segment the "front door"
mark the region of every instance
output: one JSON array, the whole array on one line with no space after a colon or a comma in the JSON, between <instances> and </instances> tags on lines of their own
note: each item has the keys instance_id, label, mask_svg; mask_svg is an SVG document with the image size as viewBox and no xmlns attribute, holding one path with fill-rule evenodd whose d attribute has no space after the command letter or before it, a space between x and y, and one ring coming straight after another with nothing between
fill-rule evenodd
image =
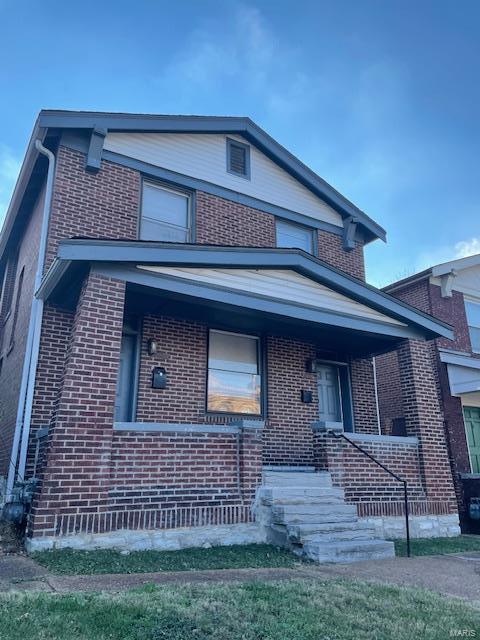
<instances>
[{"instance_id":1,"label":"front door","mask_svg":"<svg viewBox=\"0 0 480 640\"><path fill-rule=\"evenodd\" d=\"M129 327L124 327L122 338L120 359L116 390L115 417L115 422L129 422L133 420L135 399L137 362L137 332L133 329Z\"/></svg>"},{"instance_id":2,"label":"front door","mask_svg":"<svg viewBox=\"0 0 480 640\"><path fill-rule=\"evenodd\" d=\"M474 407L463 407L465 426L469 450L472 473L480 473L480 408Z\"/></svg>"},{"instance_id":3,"label":"front door","mask_svg":"<svg viewBox=\"0 0 480 640\"><path fill-rule=\"evenodd\" d=\"M340 389L338 369L335 365L322 364L317 366L317 378L319 406L319 419L323 422L333 422L338 423L342 422L342 415Z\"/></svg>"}]
</instances>

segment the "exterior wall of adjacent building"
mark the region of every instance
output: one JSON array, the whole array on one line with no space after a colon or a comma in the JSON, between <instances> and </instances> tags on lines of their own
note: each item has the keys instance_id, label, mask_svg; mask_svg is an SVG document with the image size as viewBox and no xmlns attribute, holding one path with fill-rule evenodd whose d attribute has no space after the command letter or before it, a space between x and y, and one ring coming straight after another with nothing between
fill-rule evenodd
<instances>
[{"instance_id":1,"label":"exterior wall of adjacent building","mask_svg":"<svg viewBox=\"0 0 480 640\"><path fill-rule=\"evenodd\" d=\"M39 195L22 234L16 244L8 249L6 257L7 269L1 302L0 319L0 477L6 477L9 471L12 445L16 420L18 399L30 317L30 313L38 255L38 247L43 210L44 195L42 190Z\"/></svg>"},{"instance_id":2,"label":"exterior wall of adjacent building","mask_svg":"<svg viewBox=\"0 0 480 640\"><path fill-rule=\"evenodd\" d=\"M471 469L464 421L462 399L451 394L447 365L440 360L440 350L444 349L459 352L473 358L480 356L472 351L465 309L465 301L463 292L453 290L451 296L442 296L441 286L426 277L418 281L394 290L392 295L446 322L454 327L454 340L439 338L432 343L431 357L434 364L437 383L437 390L444 419L446 437L462 527L468 528L467 516L468 502L465 498L463 475L471 473ZM396 383L400 374L400 367L397 351L377 358L379 401L382 427L387 433L394 419L404 415L403 402L401 389Z\"/></svg>"}]
</instances>

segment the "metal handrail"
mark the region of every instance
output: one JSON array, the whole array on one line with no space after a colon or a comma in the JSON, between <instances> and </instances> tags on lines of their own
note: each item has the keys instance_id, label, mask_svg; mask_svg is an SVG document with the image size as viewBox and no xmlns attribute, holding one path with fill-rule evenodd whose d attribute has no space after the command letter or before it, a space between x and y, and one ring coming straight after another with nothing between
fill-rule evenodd
<instances>
[{"instance_id":1,"label":"metal handrail","mask_svg":"<svg viewBox=\"0 0 480 640\"><path fill-rule=\"evenodd\" d=\"M342 433L337 433L333 431L329 431L328 434L336 438L342 438L380 467L387 473L395 479L403 484L404 496L405 517L406 529L407 551L407 557L411 557L410 539L409 516L408 493L408 485L407 481L399 476L389 469L373 456L351 440Z\"/></svg>"}]
</instances>

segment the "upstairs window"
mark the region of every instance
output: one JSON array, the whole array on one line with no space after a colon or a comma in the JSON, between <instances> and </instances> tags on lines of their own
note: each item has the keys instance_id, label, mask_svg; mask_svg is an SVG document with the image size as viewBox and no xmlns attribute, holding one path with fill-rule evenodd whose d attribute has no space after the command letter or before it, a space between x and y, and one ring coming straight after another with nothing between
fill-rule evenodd
<instances>
[{"instance_id":1,"label":"upstairs window","mask_svg":"<svg viewBox=\"0 0 480 640\"><path fill-rule=\"evenodd\" d=\"M466 312L472 350L473 352L480 353L480 303L465 300L465 304Z\"/></svg>"},{"instance_id":2,"label":"upstairs window","mask_svg":"<svg viewBox=\"0 0 480 640\"><path fill-rule=\"evenodd\" d=\"M296 248L301 249L309 253L313 253L314 245L314 230L310 228L281 220L276 220L276 241L277 247L284 248Z\"/></svg>"},{"instance_id":3,"label":"upstairs window","mask_svg":"<svg viewBox=\"0 0 480 640\"><path fill-rule=\"evenodd\" d=\"M250 177L250 147L247 145L232 139L227 138L227 170L229 173L249 179Z\"/></svg>"},{"instance_id":4,"label":"upstairs window","mask_svg":"<svg viewBox=\"0 0 480 640\"><path fill-rule=\"evenodd\" d=\"M211 412L218 412L261 415L261 381L259 365L259 337L221 331L211 330L209 335L207 400L207 410Z\"/></svg>"},{"instance_id":5,"label":"upstairs window","mask_svg":"<svg viewBox=\"0 0 480 640\"><path fill-rule=\"evenodd\" d=\"M185 243L190 240L190 217L191 198L187 193L151 183L145 182L143 186L142 207L140 231L140 239L145 240Z\"/></svg>"}]
</instances>

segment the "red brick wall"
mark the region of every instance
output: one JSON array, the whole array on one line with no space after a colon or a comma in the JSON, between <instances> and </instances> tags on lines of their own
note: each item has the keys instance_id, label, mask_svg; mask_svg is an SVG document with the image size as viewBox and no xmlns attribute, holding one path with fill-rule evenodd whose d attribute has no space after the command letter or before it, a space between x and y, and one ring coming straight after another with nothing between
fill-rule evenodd
<instances>
[{"instance_id":1,"label":"red brick wall","mask_svg":"<svg viewBox=\"0 0 480 640\"><path fill-rule=\"evenodd\" d=\"M205 402L207 347L207 327L201 324L165 316L156 316L146 315L143 322L143 329L137 412L137 421L178 422L205 422ZM150 384L153 366L164 366L167 372L167 386L165 390L152 389ZM153 356L148 355L146 346L148 339L155 339L160 350Z\"/></svg>"},{"instance_id":2,"label":"red brick wall","mask_svg":"<svg viewBox=\"0 0 480 640\"><path fill-rule=\"evenodd\" d=\"M118 369L123 315L125 283L91 274L86 279L78 302L66 355L64 379L48 441L42 484L32 507L30 526L36 535L55 533L56 513L92 513L104 510L108 499L110 468L110 457L117 373Z\"/></svg>"},{"instance_id":3,"label":"red brick wall","mask_svg":"<svg viewBox=\"0 0 480 640\"><path fill-rule=\"evenodd\" d=\"M112 279L90 274L83 285L66 351L50 345L45 350L63 382L58 401L53 396L38 409L46 414L55 408L45 455L46 462L41 479L41 487L30 514L29 531L35 536L84 531L96 532L126 526L133 527L158 526L167 527L194 524L246 522L251 518L250 506L261 477L261 445L257 430L246 430L238 437L234 434L161 434L113 431L116 380L119 363L125 284ZM57 324L64 322L66 334L68 324L63 317ZM170 391L175 391L174 375ZM181 385L185 396L185 380Z\"/></svg>"},{"instance_id":4,"label":"red brick wall","mask_svg":"<svg viewBox=\"0 0 480 640\"><path fill-rule=\"evenodd\" d=\"M335 485L344 487L346 501L356 503L360 517L375 516L404 516L404 503L403 484L395 480L351 445L343 441L336 441L317 433L315 437L316 460L319 468L330 471ZM372 442L355 438L354 442L402 478L408 481L409 510L412 515L452 513L455 509L454 501L427 495L424 486L419 448L414 444L389 440Z\"/></svg>"},{"instance_id":5,"label":"red brick wall","mask_svg":"<svg viewBox=\"0 0 480 640\"><path fill-rule=\"evenodd\" d=\"M429 499L455 503L455 497L446 438L444 420L439 401L437 372L434 359L433 345L420 340L406 340L398 350L400 369L400 375L403 392L404 411L407 433L419 437L420 466L426 493Z\"/></svg>"},{"instance_id":6,"label":"red brick wall","mask_svg":"<svg viewBox=\"0 0 480 640\"><path fill-rule=\"evenodd\" d=\"M470 466L461 399L451 396L446 365L440 362L436 347L471 352L471 348L463 294L454 290L452 297L442 297L440 287L429 283L427 278L415 284L406 286L394 292L395 296L419 308L452 325L454 329L455 336L453 341L441 337L430 345L430 355L435 371L436 384L445 426L445 436L461 520L465 516L465 505L460 474L470 472ZM400 373L399 362L394 360L393 354L381 357L381 365L379 369L379 380L392 381L381 385L380 401L382 417L394 412L398 414L398 407L401 407L402 400L396 380Z\"/></svg>"},{"instance_id":7,"label":"red brick wall","mask_svg":"<svg viewBox=\"0 0 480 640\"><path fill-rule=\"evenodd\" d=\"M342 246L343 240L339 235L333 234L322 230L318 230L318 254L319 258L339 269L346 272L351 275L365 281L365 269L364 260L363 243L357 242L354 250L349 251L345 251Z\"/></svg>"},{"instance_id":8,"label":"red brick wall","mask_svg":"<svg viewBox=\"0 0 480 640\"><path fill-rule=\"evenodd\" d=\"M3 316L0 320L0 357L2 364L0 375L0 476L8 474L12 443L15 427L17 408L30 316L31 306L34 290L34 283L38 257L38 247L43 211L43 192L37 200L21 240L17 248L19 258L15 260L15 252L12 252L13 261L16 265L16 270L11 270L6 294L9 301L9 310L5 308ZM15 315L15 308L20 274L24 270L13 344L11 340Z\"/></svg>"},{"instance_id":9,"label":"red brick wall","mask_svg":"<svg viewBox=\"0 0 480 640\"><path fill-rule=\"evenodd\" d=\"M258 210L247 206L199 191L196 195L196 242L202 244L246 246L275 247L275 220L273 215Z\"/></svg>"},{"instance_id":10,"label":"red brick wall","mask_svg":"<svg viewBox=\"0 0 480 640\"><path fill-rule=\"evenodd\" d=\"M144 319L143 326L137 412L137 421L185 422L211 422L213 418L205 415L205 400L208 327L203 324L166 316L147 315ZM270 336L265 338L268 375L268 412L264 435L264 461L270 464L312 464L312 437L311 424L318 419L318 402L316 376L306 371L306 361L314 357L319 345L285 337ZM356 431L367 433L377 433L377 423L372 364L370 360L354 360L351 366L352 390L355 426ZM167 390L151 389L151 374L154 366L164 366L167 372ZM148 355L146 346L148 339L155 339L160 350L153 356ZM312 392L314 401L310 404L301 403L301 393L304 389Z\"/></svg>"},{"instance_id":11,"label":"red brick wall","mask_svg":"<svg viewBox=\"0 0 480 640\"><path fill-rule=\"evenodd\" d=\"M350 370L351 376L352 393L354 416L354 431L361 433L378 434L378 420L375 396L375 386L372 359L356 359L351 362Z\"/></svg>"},{"instance_id":12,"label":"red brick wall","mask_svg":"<svg viewBox=\"0 0 480 640\"><path fill-rule=\"evenodd\" d=\"M391 433L393 420L404 416L403 402L403 395L401 385L399 364L397 351L395 350L376 357L377 382L380 416L382 433L388 435Z\"/></svg>"},{"instance_id":13,"label":"red brick wall","mask_svg":"<svg viewBox=\"0 0 480 640\"><path fill-rule=\"evenodd\" d=\"M429 290L431 302L431 313L436 317L446 322L454 327L454 341L441 337L436 341L438 348L444 348L467 352L474 357L480 357L480 354L476 354L472 352L468 325L466 314L464 297L463 293L454 290L451 297L442 297L440 287L436 285L431 284Z\"/></svg>"},{"instance_id":14,"label":"red brick wall","mask_svg":"<svg viewBox=\"0 0 480 640\"><path fill-rule=\"evenodd\" d=\"M37 433L39 429L50 426L63 384L66 364L67 349L71 335L73 319L73 313L46 304L44 308L39 360L37 368L37 380L33 402L31 430L27 460L26 474L27 478L34 475L34 462L37 443ZM46 442L46 437L42 437L39 442L39 457L37 467L39 470L43 463L44 446Z\"/></svg>"},{"instance_id":15,"label":"red brick wall","mask_svg":"<svg viewBox=\"0 0 480 640\"><path fill-rule=\"evenodd\" d=\"M270 464L313 464L313 445L311 424L318 419L318 398L315 374L306 373L306 360L315 357L315 344L281 337L271 336L267 338L268 385L268 422L264 430L264 462ZM310 404L301 403L301 389L312 391L314 401Z\"/></svg>"},{"instance_id":16,"label":"red brick wall","mask_svg":"<svg viewBox=\"0 0 480 640\"><path fill-rule=\"evenodd\" d=\"M138 222L140 195L140 175L137 171L103 160L101 170L97 173L85 172L85 155L60 145L57 155L55 183L52 205L46 266L47 269L56 254L59 239L78 237L113 239L136 239Z\"/></svg>"}]
</instances>

